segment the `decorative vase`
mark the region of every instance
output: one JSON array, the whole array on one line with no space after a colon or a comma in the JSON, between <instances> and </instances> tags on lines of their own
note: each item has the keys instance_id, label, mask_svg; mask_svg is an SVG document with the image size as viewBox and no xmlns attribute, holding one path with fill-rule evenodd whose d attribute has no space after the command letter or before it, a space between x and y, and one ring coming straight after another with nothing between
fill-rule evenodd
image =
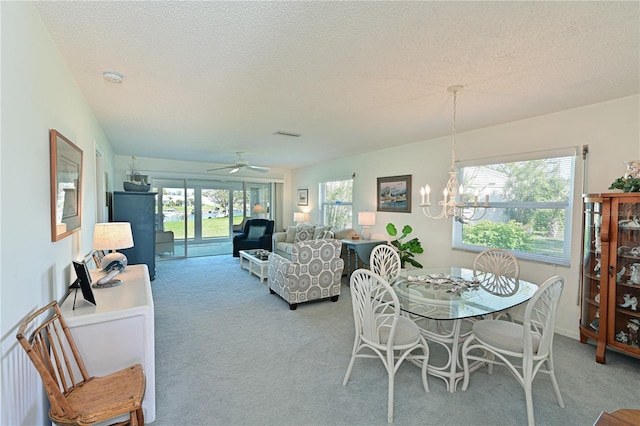
<instances>
[{"instance_id":1,"label":"decorative vase","mask_svg":"<svg viewBox=\"0 0 640 426\"><path fill-rule=\"evenodd\" d=\"M150 188L150 184L147 184L134 182L125 181L123 184L124 190L128 192L149 192Z\"/></svg>"}]
</instances>

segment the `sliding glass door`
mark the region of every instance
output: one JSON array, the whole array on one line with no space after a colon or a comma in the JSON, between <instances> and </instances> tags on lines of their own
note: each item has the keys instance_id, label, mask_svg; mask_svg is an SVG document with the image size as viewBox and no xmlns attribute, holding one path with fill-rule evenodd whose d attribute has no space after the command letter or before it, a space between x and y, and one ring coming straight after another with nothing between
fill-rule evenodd
<instances>
[{"instance_id":1,"label":"sliding glass door","mask_svg":"<svg viewBox=\"0 0 640 426\"><path fill-rule=\"evenodd\" d=\"M271 183L251 183L238 181L192 180L153 179L154 191L158 191L157 212L156 255L161 259L203 256L231 253L234 230L240 232L245 219L251 217L269 217L271 204ZM263 209L256 209L256 205L260 205ZM262 214L254 211L264 210ZM169 241L173 240L173 247Z\"/></svg>"}]
</instances>

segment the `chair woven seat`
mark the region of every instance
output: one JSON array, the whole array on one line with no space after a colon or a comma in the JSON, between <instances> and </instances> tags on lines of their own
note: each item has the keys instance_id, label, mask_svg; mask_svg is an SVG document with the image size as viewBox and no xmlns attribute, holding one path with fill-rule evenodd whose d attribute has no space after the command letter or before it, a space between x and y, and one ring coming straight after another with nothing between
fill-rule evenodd
<instances>
[{"instance_id":1,"label":"chair woven seat","mask_svg":"<svg viewBox=\"0 0 640 426\"><path fill-rule=\"evenodd\" d=\"M139 409L142 403L136 397L143 394L145 389L145 381L142 364L137 364L104 377L93 377L66 392L65 396L77 414L77 422L89 424L107 420L113 416L113 412L125 413ZM64 418L57 419L52 415L53 422L65 422Z\"/></svg>"}]
</instances>

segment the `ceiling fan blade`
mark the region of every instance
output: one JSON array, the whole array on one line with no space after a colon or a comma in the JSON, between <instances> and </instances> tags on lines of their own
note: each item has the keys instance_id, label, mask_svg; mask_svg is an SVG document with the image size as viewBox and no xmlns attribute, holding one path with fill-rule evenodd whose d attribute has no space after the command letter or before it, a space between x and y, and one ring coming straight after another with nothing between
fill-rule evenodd
<instances>
[{"instance_id":1,"label":"ceiling fan blade","mask_svg":"<svg viewBox=\"0 0 640 426\"><path fill-rule=\"evenodd\" d=\"M241 168L242 167L236 166L231 166L233 167L229 172L230 174L237 173Z\"/></svg>"},{"instance_id":2,"label":"ceiling fan blade","mask_svg":"<svg viewBox=\"0 0 640 426\"><path fill-rule=\"evenodd\" d=\"M232 169L236 167L235 165L228 165L230 166L225 166L223 167L210 169L206 170L207 172L212 171L223 170L228 169Z\"/></svg>"},{"instance_id":3,"label":"ceiling fan blade","mask_svg":"<svg viewBox=\"0 0 640 426\"><path fill-rule=\"evenodd\" d=\"M265 173L269 171L269 168L265 167L255 166L248 165L247 168L253 171L259 172L261 173Z\"/></svg>"}]
</instances>

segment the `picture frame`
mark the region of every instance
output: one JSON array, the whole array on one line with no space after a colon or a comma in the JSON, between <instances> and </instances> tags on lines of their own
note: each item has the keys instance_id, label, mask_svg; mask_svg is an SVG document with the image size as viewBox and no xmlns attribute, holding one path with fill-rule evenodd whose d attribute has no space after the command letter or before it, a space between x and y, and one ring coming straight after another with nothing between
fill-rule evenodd
<instances>
[{"instance_id":1,"label":"picture frame","mask_svg":"<svg viewBox=\"0 0 640 426\"><path fill-rule=\"evenodd\" d=\"M297 192L297 205L300 206L308 206L308 189L298 189Z\"/></svg>"},{"instance_id":2,"label":"picture frame","mask_svg":"<svg viewBox=\"0 0 640 426\"><path fill-rule=\"evenodd\" d=\"M51 234L52 242L58 241L81 229L82 206L81 198L82 188L82 172L83 154L82 150L56 130L51 128L50 133L50 175L51 219Z\"/></svg>"},{"instance_id":3,"label":"picture frame","mask_svg":"<svg viewBox=\"0 0 640 426\"><path fill-rule=\"evenodd\" d=\"M377 212L386 212L411 213L411 193L412 175L398 175L400 176L381 177L377 178Z\"/></svg>"},{"instance_id":4,"label":"picture frame","mask_svg":"<svg viewBox=\"0 0 640 426\"><path fill-rule=\"evenodd\" d=\"M86 264L84 261L79 262L75 261L72 261L76 273L77 279L70 287L70 290L80 288L84 299L95 306L96 304L91 285L92 284L92 280ZM75 308L75 297L73 306L75 310Z\"/></svg>"}]
</instances>

